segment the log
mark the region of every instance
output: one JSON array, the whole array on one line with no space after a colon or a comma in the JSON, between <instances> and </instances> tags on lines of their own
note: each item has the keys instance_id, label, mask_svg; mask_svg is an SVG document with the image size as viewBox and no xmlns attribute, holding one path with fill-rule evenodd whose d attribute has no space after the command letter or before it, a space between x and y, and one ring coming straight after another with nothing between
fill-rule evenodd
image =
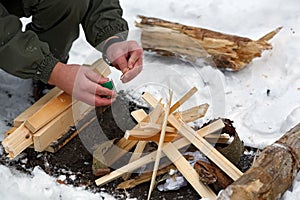
<instances>
[{"instance_id":1,"label":"log","mask_svg":"<svg viewBox=\"0 0 300 200\"><path fill-rule=\"evenodd\" d=\"M235 71L241 70L255 58L260 57L263 51L272 49L271 45L268 41L274 37L281 29L281 27L267 34L258 40L252 40L248 38L231 35L218 32L198 27L194 27L171 22L156 18L151 18L143 16L139 16L141 22L136 22L136 26L142 29L142 33L141 38L143 49L156 52L159 54L167 56L180 56L194 62L198 58L204 58L207 62L212 62L219 68Z\"/></svg>"},{"instance_id":2,"label":"log","mask_svg":"<svg viewBox=\"0 0 300 200\"><path fill-rule=\"evenodd\" d=\"M229 199L234 200L240 199L247 200L261 199L259 200L279 199L291 185L299 169L300 155L300 123L289 131L280 139L272 145L266 147L251 168L235 182L223 191L218 198L218 200L225 200Z\"/></svg>"}]
</instances>

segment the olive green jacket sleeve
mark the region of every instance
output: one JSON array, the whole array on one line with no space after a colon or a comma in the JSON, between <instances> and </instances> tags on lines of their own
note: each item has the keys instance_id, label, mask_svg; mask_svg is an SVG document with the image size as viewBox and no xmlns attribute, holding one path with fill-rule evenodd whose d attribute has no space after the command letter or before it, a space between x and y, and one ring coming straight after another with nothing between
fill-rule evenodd
<instances>
[{"instance_id":1,"label":"olive green jacket sleeve","mask_svg":"<svg viewBox=\"0 0 300 200\"><path fill-rule=\"evenodd\" d=\"M126 21L122 17L123 12L121 6L120 8L119 0L90 0L90 3L88 11L82 23L83 29L84 29L87 41L93 46L95 47L108 38L115 35L118 35L126 39L128 30L128 25Z\"/></svg>"},{"instance_id":2,"label":"olive green jacket sleeve","mask_svg":"<svg viewBox=\"0 0 300 200\"><path fill-rule=\"evenodd\" d=\"M9 14L0 2L0 68L11 74L12 74L21 78L31 78L43 81L43 82L47 83L51 73L58 60L53 57L50 52L48 44L40 41L35 33L31 31L22 32L22 24L18 17Z\"/></svg>"}]
</instances>

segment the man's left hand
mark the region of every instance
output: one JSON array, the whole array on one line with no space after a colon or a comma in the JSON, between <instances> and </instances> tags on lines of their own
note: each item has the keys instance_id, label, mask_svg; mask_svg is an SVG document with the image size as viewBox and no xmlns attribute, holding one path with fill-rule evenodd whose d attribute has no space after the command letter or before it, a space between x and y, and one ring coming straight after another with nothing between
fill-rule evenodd
<instances>
[{"instance_id":1,"label":"man's left hand","mask_svg":"<svg viewBox=\"0 0 300 200\"><path fill-rule=\"evenodd\" d=\"M123 42L118 42L114 43L107 48L106 55L107 57L111 62L114 67L120 70L123 74L121 77L122 82L124 83L128 82L134 78L142 71L143 63L143 50L136 41L121 41Z\"/></svg>"}]
</instances>

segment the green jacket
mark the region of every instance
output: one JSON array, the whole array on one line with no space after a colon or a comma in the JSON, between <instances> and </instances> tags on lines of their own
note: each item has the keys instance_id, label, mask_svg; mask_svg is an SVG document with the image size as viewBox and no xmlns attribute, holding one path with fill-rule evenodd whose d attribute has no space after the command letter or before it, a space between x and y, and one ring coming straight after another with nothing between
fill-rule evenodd
<instances>
[{"instance_id":1,"label":"green jacket","mask_svg":"<svg viewBox=\"0 0 300 200\"><path fill-rule=\"evenodd\" d=\"M59 56L55 57L54 48L52 49L50 42L42 42L40 38L50 38L49 41L54 41L60 44L66 44L62 47L68 53L74 40L78 37L78 27L80 23L84 30L88 42L95 47L109 37L128 30L127 22L122 17L122 11L118 0L48 0L43 1L39 0L0 0L0 68L11 74L25 79L30 78L43 81L47 83L54 67L59 61ZM35 13L39 13L39 8L43 8L53 6L49 4L62 4L68 2L73 5L76 2L80 3L85 2L86 6L77 6L82 8L70 10L69 24L78 23L74 21L80 19L76 28L70 27L63 25L62 33L71 33L67 36L69 41L61 41L60 37L51 35L51 32L45 35L40 35L35 31L30 30L22 31L22 24L19 17L28 17ZM54 11L54 15L49 16L45 19L41 19L51 24L55 19L60 19L64 17L60 10L51 8L51 15ZM38 6L40 2L48 5ZM51 16L56 17L53 20Z\"/></svg>"}]
</instances>

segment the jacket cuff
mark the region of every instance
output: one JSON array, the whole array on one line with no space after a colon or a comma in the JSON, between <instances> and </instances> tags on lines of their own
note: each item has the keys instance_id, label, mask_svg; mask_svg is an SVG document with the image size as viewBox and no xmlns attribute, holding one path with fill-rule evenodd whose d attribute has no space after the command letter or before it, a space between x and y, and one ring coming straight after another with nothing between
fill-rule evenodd
<instances>
[{"instance_id":1,"label":"jacket cuff","mask_svg":"<svg viewBox=\"0 0 300 200\"><path fill-rule=\"evenodd\" d=\"M100 31L98 32L95 40L95 44L99 45L103 42L105 41L110 37L115 35L120 37L124 40L126 40L128 35L128 24L126 23L113 23L105 27Z\"/></svg>"},{"instance_id":2,"label":"jacket cuff","mask_svg":"<svg viewBox=\"0 0 300 200\"><path fill-rule=\"evenodd\" d=\"M33 79L42 81L42 82L47 84L53 69L55 66L59 61L59 60L55 58L51 55L47 55L39 64L35 64L37 65L35 75L34 73Z\"/></svg>"}]
</instances>

